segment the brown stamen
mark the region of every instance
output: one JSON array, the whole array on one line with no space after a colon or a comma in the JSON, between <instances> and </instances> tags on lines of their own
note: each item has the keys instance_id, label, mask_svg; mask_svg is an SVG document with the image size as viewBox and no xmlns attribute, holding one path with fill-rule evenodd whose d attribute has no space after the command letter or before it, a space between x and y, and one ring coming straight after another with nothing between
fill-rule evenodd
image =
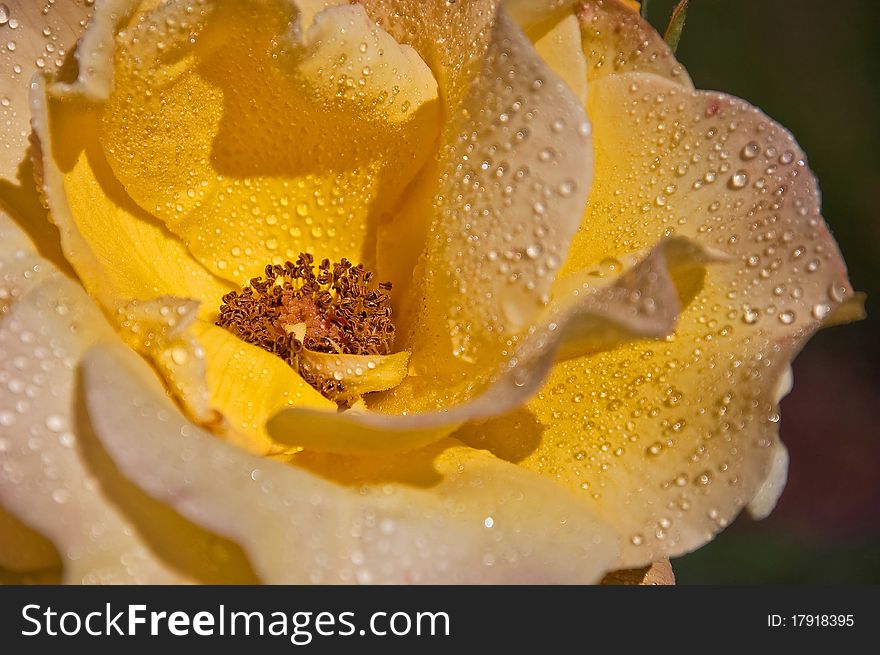
<instances>
[{"instance_id":1,"label":"brown stamen","mask_svg":"<svg viewBox=\"0 0 880 655\"><path fill-rule=\"evenodd\" d=\"M300 356L303 349L326 353L365 355L390 355L395 333L389 300L390 283L372 284L373 274L360 265L355 266L345 259L335 264L324 258L315 271L312 254L300 254L295 264L289 261L283 265L266 265L265 278L255 278L239 292L232 292L223 296L217 325L225 328L243 340L276 355L300 372L304 379L331 400L338 400L346 394L342 383L336 380L319 378L302 366Z\"/></svg>"}]
</instances>

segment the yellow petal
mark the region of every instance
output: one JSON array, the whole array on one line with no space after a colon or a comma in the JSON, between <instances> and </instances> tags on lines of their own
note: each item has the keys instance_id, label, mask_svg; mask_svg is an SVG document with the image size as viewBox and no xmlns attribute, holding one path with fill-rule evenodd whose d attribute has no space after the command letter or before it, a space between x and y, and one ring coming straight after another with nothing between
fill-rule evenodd
<instances>
[{"instance_id":1,"label":"yellow petal","mask_svg":"<svg viewBox=\"0 0 880 655\"><path fill-rule=\"evenodd\" d=\"M0 505L0 584L20 584L24 583L59 584L61 575L61 559L56 548L46 538L6 511Z\"/></svg>"},{"instance_id":2,"label":"yellow petal","mask_svg":"<svg viewBox=\"0 0 880 655\"><path fill-rule=\"evenodd\" d=\"M661 343L639 343L558 364L540 394L525 407L530 415L530 451L518 463L580 491L625 538L621 566L638 566L664 555L676 555L698 547L729 522L769 480L779 494L778 404L777 384L805 340L840 303L853 296L839 252L819 213L816 183L791 135L747 103L718 93L694 92L656 75L622 74L591 81L589 103L596 147L597 175L584 221L564 269L571 272L598 265L619 266L619 258L630 249L644 247L669 234L686 235L727 255L731 263L708 267L702 286L682 313L674 336ZM459 437L474 445L495 451L507 437L507 422L478 425Z\"/></svg>"},{"instance_id":3,"label":"yellow petal","mask_svg":"<svg viewBox=\"0 0 880 655\"><path fill-rule=\"evenodd\" d=\"M371 264L374 258L376 220L389 210L433 149L439 122L436 84L430 70L411 47L401 45L369 19L360 5L332 6L319 12L311 4L291 27L291 4L275 0L257 4L206 2L191 14L188 3L173 3L137 14L115 38L114 87L103 108L100 137L107 159L128 194L146 211L158 217L210 271L242 285L261 272L267 263L282 263L304 252L336 260L343 258Z\"/></svg>"},{"instance_id":4,"label":"yellow petal","mask_svg":"<svg viewBox=\"0 0 880 655\"><path fill-rule=\"evenodd\" d=\"M388 355L365 355L333 354L304 350L300 354L300 359L305 370L326 379L333 379L341 383L345 389L345 395L356 397L367 393L386 390L395 387L407 376L409 353L401 352Z\"/></svg>"},{"instance_id":5,"label":"yellow petal","mask_svg":"<svg viewBox=\"0 0 880 655\"><path fill-rule=\"evenodd\" d=\"M527 34L533 41L535 49L545 62L567 85L582 107L586 105L587 87L587 63L581 43L581 32L578 20L574 14L570 13L538 35Z\"/></svg>"},{"instance_id":6,"label":"yellow petal","mask_svg":"<svg viewBox=\"0 0 880 655\"><path fill-rule=\"evenodd\" d=\"M438 410L391 415L370 411L326 412L296 406L279 412L267 424L268 433L279 442L319 451L353 454L373 454L412 450L448 435L462 423L493 417L518 407L539 389L557 357L570 357L588 352L602 351L636 339L664 336L672 331L680 306L679 296L696 294L702 284L703 268L715 259L687 240L678 239L662 243L632 269L609 284L597 287L589 271L563 280L558 295L523 340L513 350L510 356L484 384L474 383L469 401Z\"/></svg>"},{"instance_id":7,"label":"yellow petal","mask_svg":"<svg viewBox=\"0 0 880 655\"><path fill-rule=\"evenodd\" d=\"M162 296L180 296L198 300L200 316L215 316L221 296L234 288L215 277L194 260L183 244L153 218L135 205L112 175L97 141L97 111L83 100L73 97L46 95L43 81L37 81L32 100L35 128L40 140L45 180L45 192L53 219L59 228L65 256L70 261L87 291L110 313L131 299L150 300Z\"/></svg>"},{"instance_id":8,"label":"yellow petal","mask_svg":"<svg viewBox=\"0 0 880 655\"><path fill-rule=\"evenodd\" d=\"M534 45L535 49L544 61L568 86L581 105L586 105L587 81L586 60L581 43L581 30L574 8L577 3L573 0L506 0L505 9Z\"/></svg>"},{"instance_id":9,"label":"yellow petal","mask_svg":"<svg viewBox=\"0 0 880 655\"><path fill-rule=\"evenodd\" d=\"M380 277L386 277L382 262L398 263L389 277L408 291L398 310L398 345L412 354L410 367L415 373L394 390L371 403L373 410L390 414L448 407L468 400L474 388L485 383L509 355L510 344L544 311L551 287L589 190L592 163L588 127L582 106L558 76L538 57L529 41L501 10L496 17L488 2L441 9L428 2L443 33L463 27L464 16L478 24L491 20L484 37L462 45L472 26L460 34L449 34L450 44L439 46L424 45L423 55L447 63L447 79L440 80L451 119L444 131L435 185L424 184L411 194L386 232L380 231ZM397 242L397 225L412 238L418 231L410 226L420 224L428 237L424 248L408 253ZM406 271L406 266L418 252L422 252L415 270ZM490 16L475 17L476 5ZM446 47L461 47L463 52L447 53Z\"/></svg>"},{"instance_id":10,"label":"yellow petal","mask_svg":"<svg viewBox=\"0 0 880 655\"><path fill-rule=\"evenodd\" d=\"M0 28L3 38L0 53L0 172L0 184L8 183L17 186L30 187L34 182L25 175L19 178L20 166L25 166L29 135L31 131L28 98L28 86L35 72L52 72L62 68L66 59L93 12L93 3L85 0L69 0L62 2L42 3L29 0L4 0L4 20Z\"/></svg>"},{"instance_id":11,"label":"yellow petal","mask_svg":"<svg viewBox=\"0 0 880 655\"><path fill-rule=\"evenodd\" d=\"M232 442L257 455L277 454L290 450L290 446L280 445L269 437L265 429L266 420L274 414L291 406L314 408L329 412L336 412L336 406L303 380L301 376L280 358L256 346L246 343L224 329L203 321L197 321L192 328L192 334L205 353L206 379L210 406L220 412L226 420L226 426L214 426L215 430Z\"/></svg>"},{"instance_id":12,"label":"yellow petal","mask_svg":"<svg viewBox=\"0 0 880 655\"><path fill-rule=\"evenodd\" d=\"M208 426L218 420L208 388L204 347L189 329L197 317L198 301L164 296L150 301L132 301L120 307L112 317L119 335L129 346L147 359L164 378L170 391L183 404L192 420Z\"/></svg>"},{"instance_id":13,"label":"yellow petal","mask_svg":"<svg viewBox=\"0 0 880 655\"><path fill-rule=\"evenodd\" d=\"M140 360L120 348L95 348L84 365L85 401L93 429L122 474L156 499L170 504L186 518L241 544L262 581L274 583L402 583L511 582L580 583L597 581L616 556L616 542L602 523L596 522L577 500L551 483L482 453L452 444L433 460L440 482L425 490L401 484L370 485L349 489L300 469L247 454L190 425L168 401L158 381ZM129 418L133 410L144 419L132 424Z\"/></svg>"}]
</instances>

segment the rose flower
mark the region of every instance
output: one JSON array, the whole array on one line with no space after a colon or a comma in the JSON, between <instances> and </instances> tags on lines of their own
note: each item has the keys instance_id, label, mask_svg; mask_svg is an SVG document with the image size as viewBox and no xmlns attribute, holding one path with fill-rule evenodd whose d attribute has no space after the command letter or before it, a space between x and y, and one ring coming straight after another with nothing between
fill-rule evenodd
<instances>
[{"instance_id":1,"label":"rose flower","mask_svg":"<svg viewBox=\"0 0 880 655\"><path fill-rule=\"evenodd\" d=\"M787 454L778 437L778 402L790 384L789 362L816 328L858 317L861 306L820 212L816 182L791 134L742 100L696 89L663 41L630 5L616 0L359 0L119 0L42 3L7 1L2 10L3 119L0 272L0 566L8 579L77 582L595 582L612 570L639 567L701 547L745 508L760 517L771 511L786 480Z\"/></svg>"}]
</instances>

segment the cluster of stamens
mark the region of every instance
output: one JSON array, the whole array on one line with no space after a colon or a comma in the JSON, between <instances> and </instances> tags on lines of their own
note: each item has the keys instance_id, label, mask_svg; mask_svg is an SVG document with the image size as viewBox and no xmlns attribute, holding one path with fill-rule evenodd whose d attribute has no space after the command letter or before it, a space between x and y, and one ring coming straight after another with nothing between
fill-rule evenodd
<instances>
[{"instance_id":1,"label":"cluster of stamens","mask_svg":"<svg viewBox=\"0 0 880 655\"><path fill-rule=\"evenodd\" d=\"M243 340L278 356L301 374L306 381L333 401L346 396L343 381L316 376L303 362L303 350L333 354L390 355L395 333L389 302L390 283L373 283L373 274L360 265L355 266L345 259L335 264L324 258L316 268L312 254L300 254L295 263L289 261L282 265L266 265L264 277L255 278L239 292L232 292L223 296L217 325L225 328Z\"/></svg>"}]
</instances>

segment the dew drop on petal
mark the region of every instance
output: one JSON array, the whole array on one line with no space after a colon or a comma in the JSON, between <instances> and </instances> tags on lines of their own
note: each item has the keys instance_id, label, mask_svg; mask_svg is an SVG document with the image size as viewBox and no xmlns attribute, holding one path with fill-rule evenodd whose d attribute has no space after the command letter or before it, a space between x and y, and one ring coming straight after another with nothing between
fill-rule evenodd
<instances>
[{"instance_id":1,"label":"dew drop on petal","mask_svg":"<svg viewBox=\"0 0 880 655\"><path fill-rule=\"evenodd\" d=\"M759 144L753 141L751 141L743 147L740 154L742 159L747 161L753 159L760 153L761 149Z\"/></svg>"},{"instance_id":2,"label":"dew drop on petal","mask_svg":"<svg viewBox=\"0 0 880 655\"><path fill-rule=\"evenodd\" d=\"M748 173L744 170L739 170L732 175L729 181L729 187L733 189L740 189L744 188L748 181Z\"/></svg>"}]
</instances>

